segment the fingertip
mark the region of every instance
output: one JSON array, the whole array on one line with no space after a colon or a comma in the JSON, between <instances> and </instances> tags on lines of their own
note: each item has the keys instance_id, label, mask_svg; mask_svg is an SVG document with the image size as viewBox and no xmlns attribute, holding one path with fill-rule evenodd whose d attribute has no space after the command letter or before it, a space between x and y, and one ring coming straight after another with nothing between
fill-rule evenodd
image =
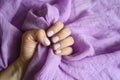
<instances>
[{"instance_id":1,"label":"fingertip","mask_svg":"<svg viewBox=\"0 0 120 80\"><path fill-rule=\"evenodd\" d=\"M71 41L71 45L75 44L74 43L74 38L71 36L69 37Z\"/></svg>"},{"instance_id":2,"label":"fingertip","mask_svg":"<svg viewBox=\"0 0 120 80\"><path fill-rule=\"evenodd\" d=\"M47 37L43 39L45 40L44 41L43 45L46 46L50 46L51 43L49 39Z\"/></svg>"},{"instance_id":3,"label":"fingertip","mask_svg":"<svg viewBox=\"0 0 120 80\"><path fill-rule=\"evenodd\" d=\"M66 56L71 55L73 51L72 47L66 47L66 48L59 50L61 49L55 50L55 54L57 55Z\"/></svg>"},{"instance_id":4,"label":"fingertip","mask_svg":"<svg viewBox=\"0 0 120 80\"><path fill-rule=\"evenodd\" d=\"M55 54L60 55L61 55L62 50L57 50L56 49Z\"/></svg>"},{"instance_id":5,"label":"fingertip","mask_svg":"<svg viewBox=\"0 0 120 80\"><path fill-rule=\"evenodd\" d=\"M64 26L63 22L62 21L58 21L54 24Z\"/></svg>"},{"instance_id":6,"label":"fingertip","mask_svg":"<svg viewBox=\"0 0 120 80\"><path fill-rule=\"evenodd\" d=\"M50 37L54 35L54 31L50 30L48 31L47 32L47 36Z\"/></svg>"},{"instance_id":7,"label":"fingertip","mask_svg":"<svg viewBox=\"0 0 120 80\"><path fill-rule=\"evenodd\" d=\"M51 37L58 32L64 27L64 24L60 21L58 21L50 27L47 32L47 36L50 37Z\"/></svg>"},{"instance_id":8,"label":"fingertip","mask_svg":"<svg viewBox=\"0 0 120 80\"><path fill-rule=\"evenodd\" d=\"M46 30L41 29L39 30L38 30L36 34L37 36L37 41L43 45L45 46L49 46L51 43L49 39L48 39L46 34L45 31Z\"/></svg>"},{"instance_id":9,"label":"fingertip","mask_svg":"<svg viewBox=\"0 0 120 80\"><path fill-rule=\"evenodd\" d=\"M65 27L66 32L70 34L68 35L71 35L71 29L67 27Z\"/></svg>"},{"instance_id":10,"label":"fingertip","mask_svg":"<svg viewBox=\"0 0 120 80\"><path fill-rule=\"evenodd\" d=\"M58 42L60 38L57 36L55 36L51 38L51 41L54 43Z\"/></svg>"}]
</instances>

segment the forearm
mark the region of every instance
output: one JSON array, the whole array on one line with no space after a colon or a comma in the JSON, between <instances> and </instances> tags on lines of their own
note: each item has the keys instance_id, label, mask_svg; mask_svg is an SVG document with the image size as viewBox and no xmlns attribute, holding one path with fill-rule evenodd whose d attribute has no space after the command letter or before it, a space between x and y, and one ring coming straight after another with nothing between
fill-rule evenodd
<instances>
[{"instance_id":1,"label":"forearm","mask_svg":"<svg viewBox=\"0 0 120 80\"><path fill-rule=\"evenodd\" d=\"M14 63L10 65L7 69L0 73L0 80L22 80L23 77L25 72L28 65L28 64L23 62L19 57Z\"/></svg>"}]
</instances>

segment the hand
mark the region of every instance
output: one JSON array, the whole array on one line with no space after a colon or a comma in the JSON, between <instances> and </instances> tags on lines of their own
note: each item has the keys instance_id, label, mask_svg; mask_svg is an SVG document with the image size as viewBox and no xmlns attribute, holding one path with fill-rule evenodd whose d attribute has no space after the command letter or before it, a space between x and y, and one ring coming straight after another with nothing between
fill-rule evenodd
<instances>
[{"instance_id":1,"label":"hand","mask_svg":"<svg viewBox=\"0 0 120 80\"><path fill-rule=\"evenodd\" d=\"M23 60L23 62L29 62L31 60L35 53L38 42L39 43L45 46L49 46L50 44L50 42L46 35L45 31L42 29L38 29L40 30L34 30L28 31L23 34L22 39L21 51L20 56L21 60Z\"/></svg>"},{"instance_id":2,"label":"hand","mask_svg":"<svg viewBox=\"0 0 120 80\"><path fill-rule=\"evenodd\" d=\"M71 30L68 28L64 27L64 24L63 23L58 21L59 22L57 22L52 26L48 29L47 34L50 39L51 37L52 45L52 49L54 50L55 54L60 55L70 55L72 52L72 47L69 46L73 45L74 41L75 40L71 37L73 36L69 36L71 35Z\"/></svg>"},{"instance_id":3,"label":"hand","mask_svg":"<svg viewBox=\"0 0 120 80\"><path fill-rule=\"evenodd\" d=\"M57 22L48 29L47 34L46 34L45 30L42 29L38 30L34 30L28 31L23 34L22 40L21 53L20 57L25 61L30 61L34 55L36 50L37 44L39 43L45 46L50 46L51 44L53 51L54 49L54 53L58 55L70 55L72 52L72 47L69 46L73 45L74 41L72 37L70 36L71 34L71 30L68 28L64 27L64 24L61 22L59 21ZM50 41L49 39L50 37Z\"/></svg>"},{"instance_id":4,"label":"hand","mask_svg":"<svg viewBox=\"0 0 120 80\"><path fill-rule=\"evenodd\" d=\"M71 32L69 28L65 28L63 24L64 23L57 21L59 22L56 22L53 26L48 29L47 34L46 36L46 32L42 29L38 30L34 30L28 31L24 33L22 38L21 53L19 58L5 70L4 71L0 73L0 80L22 80L23 77L25 72L26 72L27 67L30 61L34 55L36 50L37 44L39 43L45 46L50 46L50 44L51 44L53 51L54 49L55 54L60 55L70 55L72 52L72 47L70 47L74 42L73 38L70 36ZM48 36L50 39L50 40L46 37Z\"/></svg>"}]
</instances>

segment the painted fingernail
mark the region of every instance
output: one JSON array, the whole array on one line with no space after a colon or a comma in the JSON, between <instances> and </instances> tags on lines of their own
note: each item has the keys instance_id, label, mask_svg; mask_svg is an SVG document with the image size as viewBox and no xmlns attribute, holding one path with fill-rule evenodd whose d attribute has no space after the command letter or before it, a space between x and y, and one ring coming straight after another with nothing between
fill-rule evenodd
<instances>
[{"instance_id":1,"label":"painted fingernail","mask_svg":"<svg viewBox=\"0 0 120 80\"><path fill-rule=\"evenodd\" d=\"M48 34L47 32L48 37L50 37L55 33L52 31L48 31Z\"/></svg>"},{"instance_id":2,"label":"painted fingernail","mask_svg":"<svg viewBox=\"0 0 120 80\"><path fill-rule=\"evenodd\" d=\"M47 38L45 38L44 41L46 45L50 45L50 40Z\"/></svg>"},{"instance_id":3,"label":"painted fingernail","mask_svg":"<svg viewBox=\"0 0 120 80\"><path fill-rule=\"evenodd\" d=\"M63 51L59 50L55 50L57 51L54 53L59 54Z\"/></svg>"},{"instance_id":4,"label":"painted fingernail","mask_svg":"<svg viewBox=\"0 0 120 80\"><path fill-rule=\"evenodd\" d=\"M52 42L55 43L58 41L59 41L59 37L57 36L56 36L52 38Z\"/></svg>"},{"instance_id":5,"label":"painted fingernail","mask_svg":"<svg viewBox=\"0 0 120 80\"><path fill-rule=\"evenodd\" d=\"M60 44L58 43L56 44L54 44L54 46L55 50L59 48L60 48Z\"/></svg>"}]
</instances>

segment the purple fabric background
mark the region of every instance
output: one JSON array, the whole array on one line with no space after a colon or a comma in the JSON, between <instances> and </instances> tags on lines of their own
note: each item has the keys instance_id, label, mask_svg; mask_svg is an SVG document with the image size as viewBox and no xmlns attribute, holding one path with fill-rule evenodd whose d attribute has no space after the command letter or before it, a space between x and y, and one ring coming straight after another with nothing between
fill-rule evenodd
<instances>
[{"instance_id":1,"label":"purple fabric background","mask_svg":"<svg viewBox=\"0 0 120 80\"><path fill-rule=\"evenodd\" d=\"M68 56L60 56L54 55L54 54L51 48L42 46L43 45L38 44L38 49L26 72L24 79L25 80L120 80L120 0L0 0L0 48L1 46L0 53L0 71L4 70L6 68L19 56L21 43L21 37L24 32L29 30L42 28L46 30L47 29L48 29L50 25L54 23L58 20L62 21L68 27L72 30L72 35L75 40L75 44L72 46L74 51L72 55Z\"/></svg>"}]
</instances>

